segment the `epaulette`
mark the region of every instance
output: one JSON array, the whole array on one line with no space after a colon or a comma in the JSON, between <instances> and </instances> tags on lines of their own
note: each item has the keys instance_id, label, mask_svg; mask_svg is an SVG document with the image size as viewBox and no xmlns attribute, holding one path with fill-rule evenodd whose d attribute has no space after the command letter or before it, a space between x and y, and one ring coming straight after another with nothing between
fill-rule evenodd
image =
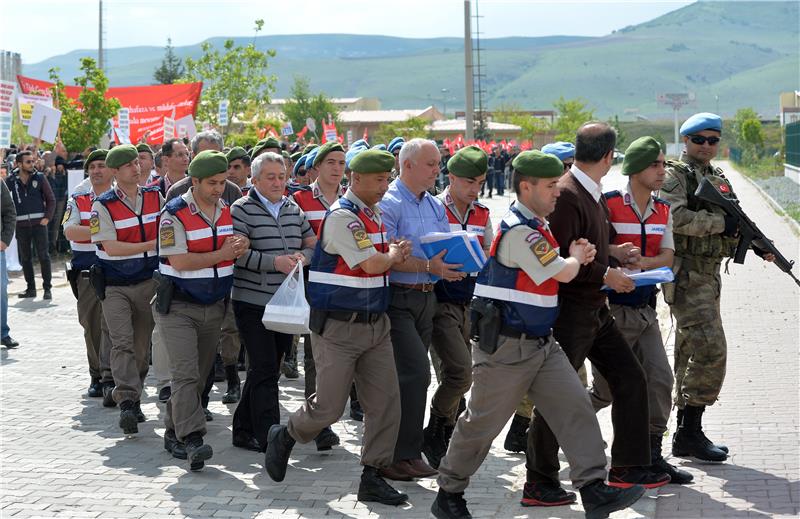
<instances>
[{"instance_id":1,"label":"epaulette","mask_svg":"<svg viewBox=\"0 0 800 519\"><path fill-rule=\"evenodd\" d=\"M609 199L619 197L623 196L619 190L613 190L602 194L605 199Z\"/></svg>"},{"instance_id":2,"label":"epaulette","mask_svg":"<svg viewBox=\"0 0 800 519\"><path fill-rule=\"evenodd\" d=\"M662 198L654 196L652 196L652 197L655 203L656 202L661 203L667 206L671 206L671 203L668 201Z\"/></svg>"},{"instance_id":3,"label":"epaulette","mask_svg":"<svg viewBox=\"0 0 800 519\"><path fill-rule=\"evenodd\" d=\"M684 174L689 174L693 171L691 167L687 164L683 162L679 161L671 160L665 160L665 167L672 167L680 171Z\"/></svg>"},{"instance_id":4,"label":"epaulette","mask_svg":"<svg viewBox=\"0 0 800 519\"><path fill-rule=\"evenodd\" d=\"M475 200L473 203L474 206L479 207L484 209L489 210L489 208L478 200Z\"/></svg>"},{"instance_id":5,"label":"epaulette","mask_svg":"<svg viewBox=\"0 0 800 519\"><path fill-rule=\"evenodd\" d=\"M152 185L154 186L143 186L142 188L142 192L151 192L155 191L156 192L160 192L160 186L156 185Z\"/></svg>"},{"instance_id":6,"label":"epaulette","mask_svg":"<svg viewBox=\"0 0 800 519\"><path fill-rule=\"evenodd\" d=\"M188 206L185 200L182 196L178 196L168 201L165 205L162 211L167 211L173 214L182 209Z\"/></svg>"}]
</instances>

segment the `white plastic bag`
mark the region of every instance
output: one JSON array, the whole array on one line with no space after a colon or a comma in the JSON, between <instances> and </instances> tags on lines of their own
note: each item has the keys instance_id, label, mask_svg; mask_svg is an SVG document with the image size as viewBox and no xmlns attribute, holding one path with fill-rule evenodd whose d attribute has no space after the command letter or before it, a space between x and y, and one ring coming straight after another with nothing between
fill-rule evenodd
<instances>
[{"instance_id":1,"label":"white plastic bag","mask_svg":"<svg viewBox=\"0 0 800 519\"><path fill-rule=\"evenodd\" d=\"M298 262L280 286L267 305L262 318L264 328L278 332L292 335L309 333L310 307L305 296L302 262Z\"/></svg>"}]
</instances>

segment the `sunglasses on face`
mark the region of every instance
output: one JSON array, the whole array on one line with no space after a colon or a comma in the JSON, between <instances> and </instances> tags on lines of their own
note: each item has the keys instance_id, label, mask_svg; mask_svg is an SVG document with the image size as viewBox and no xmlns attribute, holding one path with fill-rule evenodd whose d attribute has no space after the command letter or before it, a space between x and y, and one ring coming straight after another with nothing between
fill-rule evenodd
<instances>
[{"instance_id":1,"label":"sunglasses on face","mask_svg":"<svg viewBox=\"0 0 800 519\"><path fill-rule=\"evenodd\" d=\"M568 170L569 169L573 166L574 162L563 162L564 170Z\"/></svg>"},{"instance_id":2,"label":"sunglasses on face","mask_svg":"<svg viewBox=\"0 0 800 519\"><path fill-rule=\"evenodd\" d=\"M692 135L690 138L691 142L698 145L702 145L707 142L711 146L716 145L721 140L719 137L713 136L708 137L699 135Z\"/></svg>"}]
</instances>

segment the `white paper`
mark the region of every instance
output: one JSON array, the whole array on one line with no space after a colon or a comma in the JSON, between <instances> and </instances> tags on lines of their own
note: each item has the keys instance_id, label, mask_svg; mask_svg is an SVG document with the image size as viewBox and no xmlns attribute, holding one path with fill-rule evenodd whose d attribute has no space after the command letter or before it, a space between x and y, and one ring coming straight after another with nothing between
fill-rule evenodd
<instances>
[{"instance_id":1,"label":"white paper","mask_svg":"<svg viewBox=\"0 0 800 519\"><path fill-rule=\"evenodd\" d=\"M62 113L60 110L41 104L35 104L30 122L28 126L28 134L33 137L49 143L55 143Z\"/></svg>"},{"instance_id":2,"label":"white paper","mask_svg":"<svg viewBox=\"0 0 800 519\"><path fill-rule=\"evenodd\" d=\"M191 114L190 114L175 120L176 127L180 128L181 126L185 126L186 137L192 139L196 136L197 132L196 124Z\"/></svg>"}]
</instances>

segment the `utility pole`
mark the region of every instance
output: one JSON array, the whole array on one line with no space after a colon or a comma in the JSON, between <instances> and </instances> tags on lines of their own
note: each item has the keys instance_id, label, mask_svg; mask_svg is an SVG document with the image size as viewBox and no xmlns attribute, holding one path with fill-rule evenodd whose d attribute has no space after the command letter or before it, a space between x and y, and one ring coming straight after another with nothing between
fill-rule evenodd
<instances>
[{"instance_id":1,"label":"utility pole","mask_svg":"<svg viewBox=\"0 0 800 519\"><path fill-rule=\"evenodd\" d=\"M465 68L465 140L469 141L474 139L474 102L473 65L472 60L473 58L471 20L471 4L470 0L464 0L464 23L465 27L464 38Z\"/></svg>"},{"instance_id":2,"label":"utility pole","mask_svg":"<svg viewBox=\"0 0 800 519\"><path fill-rule=\"evenodd\" d=\"M100 70L104 70L104 60L103 37L103 1L99 0L99 19L98 42L98 67Z\"/></svg>"}]
</instances>

